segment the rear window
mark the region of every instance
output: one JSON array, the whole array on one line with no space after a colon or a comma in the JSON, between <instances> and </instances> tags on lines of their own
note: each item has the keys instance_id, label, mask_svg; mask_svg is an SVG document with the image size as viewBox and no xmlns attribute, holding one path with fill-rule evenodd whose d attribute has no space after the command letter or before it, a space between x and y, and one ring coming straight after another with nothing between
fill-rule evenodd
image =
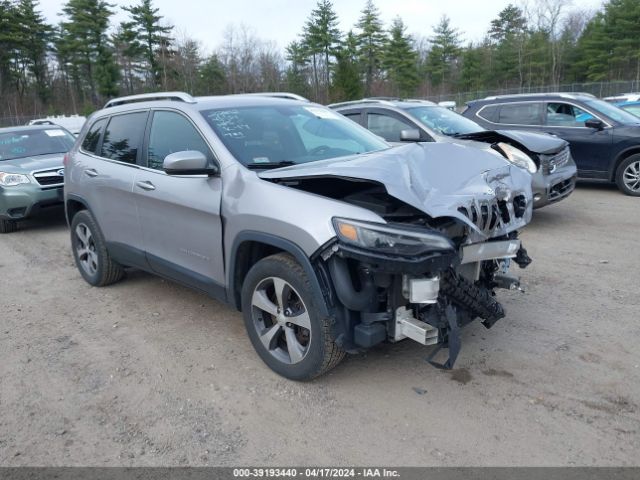
<instances>
[{"instance_id":1,"label":"rear window","mask_svg":"<svg viewBox=\"0 0 640 480\"><path fill-rule=\"evenodd\" d=\"M101 156L110 159L133 164L137 163L138 153L142 146L143 139L148 112L135 112L137 113L123 114L112 117L105 131L101 151Z\"/></svg>"},{"instance_id":2,"label":"rear window","mask_svg":"<svg viewBox=\"0 0 640 480\"><path fill-rule=\"evenodd\" d=\"M499 118L497 123L515 125L541 125L541 121L543 109L543 104L538 102L532 102L530 103L523 103L505 104L501 105L499 112Z\"/></svg>"},{"instance_id":3,"label":"rear window","mask_svg":"<svg viewBox=\"0 0 640 480\"><path fill-rule=\"evenodd\" d=\"M74 143L75 139L71 134L59 128L49 128L38 130L20 130L13 132L0 133L0 161L3 161L27 157L51 154L58 154L65 153L71 149Z\"/></svg>"}]
</instances>

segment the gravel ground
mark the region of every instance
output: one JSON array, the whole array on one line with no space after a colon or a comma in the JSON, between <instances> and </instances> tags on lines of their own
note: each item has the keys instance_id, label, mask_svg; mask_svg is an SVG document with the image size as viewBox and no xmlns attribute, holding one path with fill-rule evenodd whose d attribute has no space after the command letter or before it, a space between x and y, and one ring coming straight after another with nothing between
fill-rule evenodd
<instances>
[{"instance_id":1,"label":"gravel ground","mask_svg":"<svg viewBox=\"0 0 640 480\"><path fill-rule=\"evenodd\" d=\"M501 292L508 316L488 331L477 322L463 331L463 348L454 371L439 371L424 362L429 349L410 341L380 346L367 354L350 357L332 372L310 383L292 383L273 374L253 352L239 313L198 293L141 272L131 272L124 282L102 289L88 287L73 264L62 211L26 223L20 231L0 238L0 465L90 465L94 466L237 465L497 465L640 465L640 357L638 353L640 286L640 199L626 197L610 186L582 185L568 200L537 212L522 237L535 262L521 274L527 293Z\"/></svg>"}]
</instances>

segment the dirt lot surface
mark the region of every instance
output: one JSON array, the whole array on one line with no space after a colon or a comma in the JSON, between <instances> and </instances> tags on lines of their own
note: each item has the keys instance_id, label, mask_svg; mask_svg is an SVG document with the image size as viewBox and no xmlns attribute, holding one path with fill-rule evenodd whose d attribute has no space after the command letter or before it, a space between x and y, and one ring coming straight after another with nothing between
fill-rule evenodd
<instances>
[{"instance_id":1,"label":"dirt lot surface","mask_svg":"<svg viewBox=\"0 0 640 480\"><path fill-rule=\"evenodd\" d=\"M67 230L61 211L25 224L21 231L0 238L0 465L337 465L640 465L640 316L640 199L625 197L610 186L582 185L568 200L537 212L522 237L535 262L521 274L528 293L500 292L508 315L489 331L476 322L463 332L463 349L454 371L438 371L424 361L429 349L410 341L381 346L365 355L350 357L331 373L310 383L294 383L280 378L263 365L251 347L239 313L200 294L141 272L131 272L122 283L103 289L90 288L79 276L71 258Z\"/></svg>"}]
</instances>

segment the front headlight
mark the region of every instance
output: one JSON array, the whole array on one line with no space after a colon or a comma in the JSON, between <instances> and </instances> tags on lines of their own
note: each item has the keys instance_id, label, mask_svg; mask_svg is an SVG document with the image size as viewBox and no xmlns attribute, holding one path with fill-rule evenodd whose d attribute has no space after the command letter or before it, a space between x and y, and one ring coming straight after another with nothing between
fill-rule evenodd
<instances>
[{"instance_id":1,"label":"front headlight","mask_svg":"<svg viewBox=\"0 0 640 480\"><path fill-rule=\"evenodd\" d=\"M535 173L537 171L537 167L531 158L527 154L507 143L499 142L497 146L504 154L507 160L513 164L526 170L531 173Z\"/></svg>"},{"instance_id":2,"label":"front headlight","mask_svg":"<svg viewBox=\"0 0 640 480\"><path fill-rule=\"evenodd\" d=\"M21 174L0 172L0 186L14 186L22 184L27 184L31 182L28 176Z\"/></svg>"},{"instance_id":3,"label":"front headlight","mask_svg":"<svg viewBox=\"0 0 640 480\"><path fill-rule=\"evenodd\" d=\"M371 223L339 218L334 218L333 223L338 238L345 243L359 247L393 255L420 255L435 251L451 251L455 248L452 242L441 234L408 229L403 229L391 227L384 224Z\"/></svg>"}]
</instances>

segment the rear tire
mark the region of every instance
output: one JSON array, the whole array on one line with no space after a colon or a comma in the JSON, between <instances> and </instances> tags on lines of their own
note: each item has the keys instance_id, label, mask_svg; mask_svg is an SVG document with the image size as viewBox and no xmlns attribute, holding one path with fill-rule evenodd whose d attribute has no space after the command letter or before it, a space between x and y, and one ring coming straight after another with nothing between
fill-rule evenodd
<instances>
[{"instance_id":1,"label":"rear tire","mask_svg":"<svg viewBox=\"0 0 640 480\"><path fill-rule=\"evenodd\" d=\"M0 234L12 233L16 231L17 231L17 221L13 220L0 219Z\"/></svg>"},{"instance_id":2,"label":"rear tire","mask_svg":"<svg viewBox=\"0 0 640 480\"><path fill-rule=\"evenodd\" d=\"M290 254L280 253L262 259L252 267L245 278L242 290L242 307L245 325L250 339L259 356L275 372L291 380L308 380L323 374L336 366L345 357L345 352L336 345L331 336L331 319L321 315L318 308L325 300L321 296L315 295L307 274L300 264Z\"/></svg>"},{"instance_id":3,"label":"rear tire","mask_svg":"<svg viewBox=\"0 0 640 480\"><path fill-rule=\"evenodd\" d=\"M77 268L85 280L93 286L101 287L112 284L120 280L124 275L123 267L111 259L101 232L93 216L86 210L82 210L73 217L71 225L71 237L72 249Z\"/></svg>"},{"instance_id":4,"label":"rear tire","mask_svg":"<svg viewBox=\"0 0 640 480\"><path fill-rule=\"evenodd\" d=\"M634 196L640 196L640 154L635 154L627 158L621 162L616 171L616 184L621 191L627 195Z\"/></svg>"}]
</instances>

